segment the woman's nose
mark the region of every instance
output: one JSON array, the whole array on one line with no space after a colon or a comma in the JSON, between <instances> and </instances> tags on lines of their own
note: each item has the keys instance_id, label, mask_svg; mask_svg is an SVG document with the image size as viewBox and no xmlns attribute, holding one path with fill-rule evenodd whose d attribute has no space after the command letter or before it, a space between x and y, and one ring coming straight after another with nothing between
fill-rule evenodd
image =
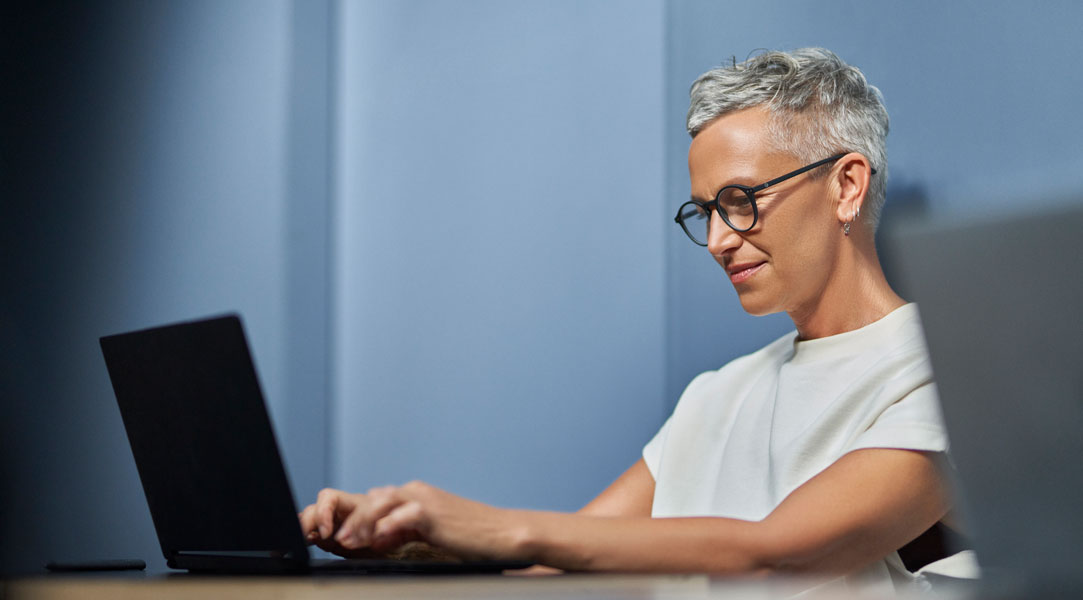
<instances>
[{"instance_id":1,"label":"woman's nose","mask_svg":"<svg viewBox=\"0 0 1083 600\"><path fill-rule=\"evenodd\" d=\"M710 253L718 257L727 252L739 246L744 239L728 225L716 211L712 211L708 229L708 242L707 246Z\"/></svg>"}]
</instances>

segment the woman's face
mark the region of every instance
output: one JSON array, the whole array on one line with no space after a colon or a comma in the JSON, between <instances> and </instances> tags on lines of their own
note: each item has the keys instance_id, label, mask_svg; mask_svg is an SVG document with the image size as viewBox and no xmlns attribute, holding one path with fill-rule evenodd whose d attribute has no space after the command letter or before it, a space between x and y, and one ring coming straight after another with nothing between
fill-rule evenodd
<instances>
[{"instance_id":1,"label":"woman's face","mask_svg":"<svg viewBox=\"0 0 1083 600\"><path fill-rule=\"evenodd\" d=\"M831 177L815 178L802 174L756 194L759 217L754 228L744 233L736 233L716 214L712 214L707 248L730 278L746 311L756 316L785 310L791 314L811 313L831 278L842 234L831 192L834 186ZM692 198L704 202L712 200L719 189L730 184L755 186L805 165L790 155L772 151L766 141L768 113L762 108L750 108L718 118L693 138L689 152L689 167Z\"/></svg>"}]
</instances>

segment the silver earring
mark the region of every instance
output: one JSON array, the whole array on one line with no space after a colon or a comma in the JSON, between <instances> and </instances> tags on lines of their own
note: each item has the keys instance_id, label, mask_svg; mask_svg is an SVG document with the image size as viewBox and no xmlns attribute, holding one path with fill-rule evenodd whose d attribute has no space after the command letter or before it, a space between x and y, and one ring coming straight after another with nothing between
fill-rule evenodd
<instances>
[{"instance_id":1,"label":"silver earring","mask_svg":"<svg viewBox=\"0 0 1083 600\"><path fill-rule=\"evenodd\" d=\"M860 216L860 208L857 208L855 214L855 218Z\"/></svg>"},{"instance_id":2,"label":"silver earring","mask_svg":"<svg viewBox=\"0 0 1083 600\"><path fill-rule=\"evenodd\" d=\"M844 235L848 236L850 233L851 226L851 222L847 222L843 224L843 227Z\"/></svg>"}]
</instances>

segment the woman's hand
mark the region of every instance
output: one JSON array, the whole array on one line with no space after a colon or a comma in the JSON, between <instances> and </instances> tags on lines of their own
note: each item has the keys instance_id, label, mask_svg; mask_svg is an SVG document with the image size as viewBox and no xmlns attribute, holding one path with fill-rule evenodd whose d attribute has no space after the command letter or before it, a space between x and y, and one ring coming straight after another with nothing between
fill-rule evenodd
<instances>
[{"instance_id":1,"label":"woman's hand","mask_svg":"<svg viewBox=\"0 0 1083 600\"><path fill-rule=\"evenodd\" d=\"M383 538L377 544L372 527L361 527L367 518L374 525L374 520L387 514L391 500L390 493L393 488L379 488L371 490L366 494L353 494L334 489L324 489L318 494L316 503L308 506L299 514L302 531L309 543L313 543L322 549L345 557L368 557L393 549L417 538L409 532L401 532L401 539Z\"/></svg>"},{"instance_id":2,"label":"woman's hand","mask_svg":"<svg viewBox=\"0 0 1083 600\"><path fill-rule=\"evenodd\" d=\"M328 488L320 492L316 503L305 508L300 514L301 527L308 541L327 551L351 557L392 550L412 541L423 541L448 550L464 558L496 558L513 559L526 558L524 549L525 513L496 508L460 497L421 482L412 482L400 487L384 487L371 490L366 494L352 494Z\"/></svg>"},{"instance_id":3,"label":"woman's hand","mask_svg":"<svg viewBox=\"0 0 1083 600\"><path fill-rule=\"evenodd\" d=\"M362 558L379 557L384 554L367 545L355 545L349 548L337 542L336 536L343 522L354 512L369 510L373 501L368 494L351 494L343 491L327 488L318 493L317 502L306 507L299 515L301 528L307 542L334 554L349 558Z\"/></svg>"}]
</instances>

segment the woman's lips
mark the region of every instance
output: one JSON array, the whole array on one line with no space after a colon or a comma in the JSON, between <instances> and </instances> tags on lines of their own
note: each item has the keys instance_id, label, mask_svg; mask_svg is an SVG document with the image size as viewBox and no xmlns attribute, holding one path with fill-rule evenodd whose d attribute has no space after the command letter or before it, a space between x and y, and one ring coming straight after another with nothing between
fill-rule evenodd
<instances>
[{"instance_id":1,"label":"woman's lips","mask_svg":"<svg viewBox=\"0 0 1083 600\"><path fill-rule=\"evenodd\" d=\"M766 265L766 262L756 263L730 266L727 270L732 283L735 284L743 283L753 276Z\"/></svg>"}]
</instances>

